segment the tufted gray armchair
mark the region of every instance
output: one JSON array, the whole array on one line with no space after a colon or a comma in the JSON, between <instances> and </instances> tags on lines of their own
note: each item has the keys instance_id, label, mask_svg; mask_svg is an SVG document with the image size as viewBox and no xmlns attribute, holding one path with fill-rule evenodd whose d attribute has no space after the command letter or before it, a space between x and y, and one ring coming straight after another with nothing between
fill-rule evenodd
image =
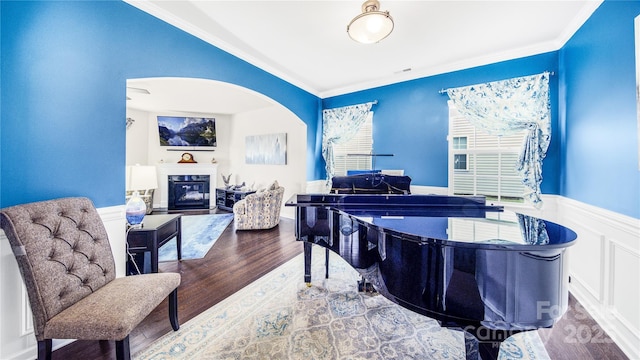
<instances>
[{"instance_id":1,"label":"tufted gray armchair","mask_svg":"<svg viewBox=\"0 0 640 360\"><path fill-rule=\"evenodd\" d=\"M0 210L0 224L8 239L25 283L33 315L35 334L38 344L38 359L51 359L52 339L116 340L116 355L118 359L130 359L129 333L156 307L168 296L169 302L169 317L173 329L178 331L177 304L177 288L180 283L180 273L157 273L115 278L115 265L106 231L99 215L92 202L86 198L64 198L14 206Z\"/></svg>"}]
</instances>

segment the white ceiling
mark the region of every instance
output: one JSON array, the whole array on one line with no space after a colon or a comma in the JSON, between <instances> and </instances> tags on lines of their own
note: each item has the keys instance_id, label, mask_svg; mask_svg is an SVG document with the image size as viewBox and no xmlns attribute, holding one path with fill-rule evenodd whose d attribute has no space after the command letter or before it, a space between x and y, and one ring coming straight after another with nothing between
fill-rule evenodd
<instances>
[{"instance_id":1,"label":"white ceiling","mask_svg":"<svg viewBox=\"0 0 640 360\"><path fill-rule=\"evenodd\" d=\"M245 88L231 84L211 80L187 78L145 78L143 79L128 79L127 84L127 108L179 116L183 113L187 116L223 114L230 115L242 113L272 106L274 102L263 95ZM146 90L149 94L136 91L136 89Z\"/></svg>"},{"instance_id":2,"label":"white ceiling","mask_svg":"<svg viewBox=\"0 0 640 360\"><path fill-rule=\"evenodd\" d=\"M346 33L346 27L352 18L361 12L362 1L334 1L326 0L270 1L124 0L132 5L322 98L413 79L556 50L564 44L600 4L602 0L580 1L575 0L553 1L532 0L528 1L418 1L380 0L382 11L389 11L395 22L395 28L390 36L377 44L366 45L353 42Z\"/></svg>"}]
</instances>

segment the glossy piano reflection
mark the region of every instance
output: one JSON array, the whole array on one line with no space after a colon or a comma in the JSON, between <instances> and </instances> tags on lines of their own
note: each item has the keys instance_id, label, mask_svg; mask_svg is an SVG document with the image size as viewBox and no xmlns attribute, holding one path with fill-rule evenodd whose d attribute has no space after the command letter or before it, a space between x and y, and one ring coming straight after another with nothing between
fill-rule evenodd
<instances>
[{"instance_id":1,"label":"glossy piano reflection","mask_svg":"<svg viewBox=\"0 0 640 360\"><path fill-rule=\"evenodd\" d=\"M305 242L305 281L310 282L310 260L312 243L336 252L364 276L379 293L402 306L440 321L443 326L460 327L480 340L480 350L483 359L496 357L498 344L512 333L551 326L566 311L568 298L568 267L565 249L576 241L576 234L566 227L530 216L504 211L502 207L486 206L484 197L459 197L416 195L356 195L305 194L295 196L287 202L287 206L296 206L296 238Z\"/></svg>"}]
</instances>

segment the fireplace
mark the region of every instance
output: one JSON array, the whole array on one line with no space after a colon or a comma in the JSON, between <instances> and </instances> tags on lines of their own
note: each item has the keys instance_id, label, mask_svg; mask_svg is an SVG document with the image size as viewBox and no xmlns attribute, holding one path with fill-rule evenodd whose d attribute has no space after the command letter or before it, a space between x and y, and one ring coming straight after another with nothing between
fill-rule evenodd
<instances>
[{"instance_id":1,"label":"fireplace","mask_svg":"<svg viewBox=\"0 0 640 360\"><path fill-rule=\"evenodd\" d=\"M197 209L209 209L210 203L210 175L170 175L168 178L168 210Z\"/></svg>"},{"instance_id":2,"label":"fireplace","mask_svg":"<svg viewBox=\"0 0 640 360\"><path fill-rule=\"evenodd\" d=\"M215 193L217 173L217 164L193 163L162 163L157 165L158 175L158 187L154 197L154 209L169 210L169 193L173 191L173 187L169 190L169 177L176 175L182 176L183 180L186 176L205 175L209 175L209 187L206 192L211 193L212 191ZM215 209L215 201L210 201L208 209Z\"/></svg>"}]
</instances>

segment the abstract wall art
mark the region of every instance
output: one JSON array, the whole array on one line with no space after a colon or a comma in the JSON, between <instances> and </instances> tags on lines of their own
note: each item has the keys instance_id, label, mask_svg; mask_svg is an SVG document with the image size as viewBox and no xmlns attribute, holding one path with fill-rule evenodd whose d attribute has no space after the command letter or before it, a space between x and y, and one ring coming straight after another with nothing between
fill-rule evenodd
<instances>
[{"instance_id":1,"label":"abstract wall art","mask_svg":"<svg viewBox=\"0 0 640 360\"><path fill-rule=\"evenodd\" d=\"M286 165L286 133L278 133L274 134L256 135L246 137L245 146L246 150L245 163L250 164Z\"/></svg>"}]
</instances>

